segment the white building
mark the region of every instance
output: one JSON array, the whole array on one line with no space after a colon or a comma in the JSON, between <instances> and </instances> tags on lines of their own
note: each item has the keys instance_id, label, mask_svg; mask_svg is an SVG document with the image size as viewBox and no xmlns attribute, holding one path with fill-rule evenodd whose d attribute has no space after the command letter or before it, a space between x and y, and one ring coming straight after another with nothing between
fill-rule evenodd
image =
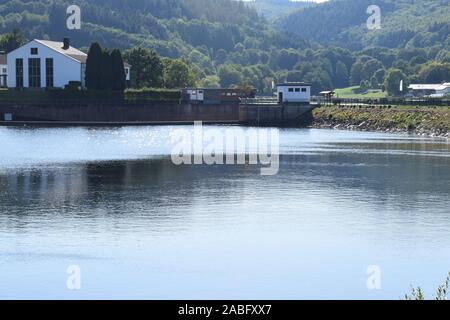
<instances>
[{"instance_id":1,"label":"white building","mask_svg":"<svg viewBox=\"0 0 450 320\"><path fill-rule=\"evenodd\" d=\"M11 52L7 55L8 67L8 76L7 83L9 88L63 88L72 81L81 82L82 86L85 87L85 70L87 55L81 51L75 48L70 46L70 40L66 37L63 42L59 42L36 39L21 47ZM125 70L128 82L130 79L130 66L125 64Z\"/></svg>"},{"instance_id":2,"label":"white building","mask_svg":"<svg viewBox=\"0 0 450 320\"><path fill-rule=\"evenodd\" d=\"M4 54L0 53L0 88L8 87L7 86L7 77L8 71L7 73L8 68L7 63L7 58L6 54Z\"/></svg>"},{"instance_id":3,"label":"white building","mask_svg":"<svg viewBox=\"0 0 450 320\"><path fill-rule=\"evenodd\" d=\"M430 97L439 98L443 97L448 96L450 95L450 83L446 82L448 83L436 84L411 84L408 88L411 95L417 96Z\"/></svg>"},{"instance_id":4,"label":"white building","mask_svg":"<svg viewBox=\"0 0 450 320\"><path fill-rule=\"evenodd\" d=\"M277 85L277 95L279 103L309 103L311 98L311 87L309 84L297 82L290 83L282 83Z\"/></svg>"},{"instance_id":5,"label":"white building","mask_svg":"<svg viewBox=\"0 0 450 320\"><path fill-rule=\"evenodd\" d=\"M447 82L442 84L438 87L436 89L435 93L430 96L432 97L439 97L437 98L448 96L450 95L450 83Z\"/></svg>"}]
</instances>

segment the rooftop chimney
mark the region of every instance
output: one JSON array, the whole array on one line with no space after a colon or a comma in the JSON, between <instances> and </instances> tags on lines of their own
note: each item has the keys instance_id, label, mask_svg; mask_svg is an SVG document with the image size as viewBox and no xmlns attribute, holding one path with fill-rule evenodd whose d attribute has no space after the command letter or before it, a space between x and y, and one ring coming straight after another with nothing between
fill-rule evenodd
<instances>
[{"instance_id":1,"label":"rooftop chimney","mask_svg":"<svg viewBox=\"0 0 450 320\"><path fill-rule=\"evenodd\" d=\"M70 38L67 38L67 37L63 39L63 48L64 50L68 50L70 47Z\"/></svg>"}]
</instances>

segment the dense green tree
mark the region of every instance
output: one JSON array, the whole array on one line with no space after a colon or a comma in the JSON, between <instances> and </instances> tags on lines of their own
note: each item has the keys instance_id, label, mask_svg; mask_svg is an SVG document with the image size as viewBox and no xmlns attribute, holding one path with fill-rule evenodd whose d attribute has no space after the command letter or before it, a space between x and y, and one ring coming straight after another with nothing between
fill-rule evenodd
<instances>
[{"instance_id":1,"label":"dense green tree","mask_svg":"<svg viewBox=\"0 0 450 320\"><path fill-rule=\"evenodd\" d=\"M218 76L213 75L211 76L207 76L200 81L199 86L205 88L220 88L220 80Z\"/></svg>"},{"instance_id":2,"label":"dense green tree","mask_svg":"<svg viewBox=\"0 0 450 320\"><path fill-rule=\"evenodd\" d=\"M359 85L362 80L364 80L364 72L363 74L364 63L360 61L358 61L354 63L351 69L350 80L351 84L354 85Z\"/></svg>"},{"instance_id":3,"label":"dense green tree","mask_svg":"<svg viewBox=\"0 0 450 320\"><path fill-rule=\"evenodd\" d=\"M418 65L420 65L426 63L428 60L426 58L419 56L415 57L410 60L410 67L412 68Z\"/></svg>"},{"instance_id":4,"label":"dense green tree","mask_svg":"<svg viewBox=\"0 0 450 320\"><path fill-rule=\"evenodd\" d=\"M248 79L244 79L240 84L235 86L235 88L240 90L240 91L245 93L246 95L250 96L253 90L254 90L254 85L253 87L251 80L247 78Z\"/></svg>"},{"instance_id":5,"label":"dense green tree","mask_svg":"<svg viewBox=\"0 0 450 320\"><path fill-rule=\"evenodd\" d=\"M384 83L385 73L386 75L386 71L383 67L383 69L380 69L375 72L374 77L378 80L376 81L380 84Z\"/></svg>"},{"instance_id":6,"label":"dense green tree","mask_svg":"<svg viewBox=\"0 0 450 320\"><path fill-rule=\"evenodd\" d=\"M370 81L370 88L373 89L378 89L379 87L379 83L377 77L373 76Z\"/></svg>"},{"instance_id":7,"label":"dense green tree","mask_svg":"<svg viewBox=\"0 0 450 320\"><path fill-rule=\"evenodd\" d=\"M216 53L215 57L214 59L216 64L224 64L226 62L227 56L227 52L225 50L221 49L219 49Z\"/></svg>"},{"instance_id":8,"label":"dense green tree","mask_svg":"<svg viewBox=\"0 0 450 320\"><path fill-rule=\"evenodd\" d=\"M233 85L239 85L242 81L242 76L241 72L237 70L235 66L231 65L224 65L220 67L218 71L218 75L220 79L220 85L224 88L228 88L232 86Z\"/></svg>"},{"instance_id":9,"label":"dense green tree","mask_svg":"<svg viewBox=\"0 0 450 320\"><path fill-rule=\"evenodd\" d=\"M289 71L287 74L286 81L289 82L299 82L303 81L304 76L301 71L297 70L293 70L295 71Z\"/></svg>"},{"instance_id":10,"label":"dense green tree","mask_svg":"<svg viewBox=\"0 0 450 320\"><path fill-rule=\"evenodd\" d=\"M313 72L310 72L304 75L304 81L312 85L312 94L317 95L320 91L325 90L329 90L333 89L333 87L331 79L328 73L320 69Z\"/></svg>"},{"instance_id":11,"label":"dense green tree","mask_svg":"<svg viewBox=\"0 0 450 320\"><path fill-rule=\"evenodd\" d=\"M393 65L392 63L392 68L394 68L402 70L403 73L407 74L411 74L412 72L412 70L410 64L406 61L402 59L397 59L399 60L394 61Z\"/></svg>"},{"instance_id":12,"label":"dense green tree","mask_svg":"<svg viewBox=\"0 0 450 320\"><path fill-rule=\"evenodd\" d=\"M88 90L106 90L123 91L126 86L126 78L122 56L118 49L113 50L112 52L102 49L98 43L93 43L89 50L86 64L85 77L86 86Z\"/></svg>"},{"instance_id":13,"label":"dense green tree","mask_svg":"<svg viewBox=\"0 0 450 320\"><path fill-rule=\"evenodd\" d=\"M15 29L10 33L8 33L0 37L0 51L4 51L4 52L8 53L20 47L25 41L21 31L19 29Z\"/></svg>"},{"instance_id":14,"label":"dense green tree","mask_svg":"<svg viewBox=\"0 0 450 320\"><path fill-rule=\"evenodd\" d=\"M359 89L365 91L368 90L370 87L370 82L366 80L362 80L359 86L361 88Z\"/></svg>"},{"instance_id":15,"label":"dense green tree","mask_svg":"<svg viewBox=\"0 0 450 320\"><path fill-rule=\"evenodd\" d=\"M196 78L195 75L186 63L181 60L178 59L174 60L166 60L164 63L164 84L166 88L182 88L195 86L196 82Z\"/></svg>"},{"instance_id":16,"label":"dense green tree","mask_svg":"<svg viewBox=\"0 0 450 320\"><path fill-rule=\"evenodd\" d=\"M283 49L279 52L278 57L278 61L277 65L280 67L278 68L290 70L291 69L298 63L300 58L299 53L295 50L291 48L292 49L285 50L287 49Z\"/></svg>"},{"instance_id":17,"label":"dense green tree","mask_svg":"<svg viewBox=\"0 0 450 320\"><path fill-rule=\"evenodd\" d=\"M387 70L387 72L385 78L384 86L389 95L393 96L397 96L403 94L401 93L405 93L405 89L407 88L408 83L408 79L406 75L399 69L393 68L391 68ZM403 82L403 87L404 91L400 93L400 85L402 80Z\"/></svg>"},{"instance_id":18,"label":"dense green tree","mask_svg":"<svg viewBox=\"0 0 450 320\"><path fill-rule=\"evenodd\" d=\"M363 80L370 80L374 75L377 70L384 68L383 64L379 61L376 59L371 59L364 63L362 72Z\"/></svg>"},{"instance_id":19,"label":"dense green tree","mask_svg":"<svg viewBox=\"0 0 450 320\"><path fill-rule=\"evenodd\" d=\"M335 86L339 88L347 87L349 84L349 74L348 70L346 66L341 60L336 63L336 67L334 81Z\"/></svg>"},{"instance_id":20,"label":"dense green tree","mask_svg":"<svg viewBox=\"0 0 450 320\"><path fill-rule=\"evenodd\" d=\"M426 64L421 67L418 74L419 78L425 83L435 83L437 84L446 81L450 81L450 63L443 63L435 61Z\"/></svg>"},{"instance_id":21,"label":"dense green tree","mask_svg":"<svg viewBox=\"0 0 450 320\"><path fill-rule=\"evenodd\" d=\"M136 88L151 87L159 87L163 86L163 70L164 66L160 57L155 51L139 47L136 47L124 53L124 59L132 66L131 79L131 85Z\"/></svg>"},{"instance_id":22,"label":"dense green tree","mask_svg":"<svg viewBox=\"0 0 450 320\"><path fill-rule=\"evenodd\" d=\"M210 57L202 53L198 50L192 50L188 56L188 61L189 59L190 64L194 64L198 66L202 69L205 74L211 74L212 64Z\"/></svg>"}]
</instances>

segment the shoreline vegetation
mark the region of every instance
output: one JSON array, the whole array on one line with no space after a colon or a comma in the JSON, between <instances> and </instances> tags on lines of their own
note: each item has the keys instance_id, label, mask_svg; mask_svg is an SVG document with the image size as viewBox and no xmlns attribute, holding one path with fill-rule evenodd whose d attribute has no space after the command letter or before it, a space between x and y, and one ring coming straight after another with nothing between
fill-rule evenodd
<instances>
[{"instance_id":1,"label":"shoreline vegetation","mask_svg":"<svg viewBox=\"0 0 450 320\"><path fill-rule=\"evenodd\" d=\"M129 89L122 91L100 90L80 90L76 86L72 88L69 87L64 89L56 88L41 90L0 90L0 106L10 104L14 105L19 104L25 105L34 104L74 104L81 103L85 104L106 103L130 103L138 101L145 101L178 102L181 97L180 90L175 89L157 88Z\"/></svg>"},{"instance_id":2,"label":"shoreline vegetation","mask_svg":"<svg viewBox=\"0 0 450 320\"><path fill-rule=\"evenodd\" d=\"M443 301L448 300L449 296L450 280L450 273L448 273L447 277L443 284L438 287L435 295L432 299L439 301ZM430 298L426 298L424 291L421 287L412 287L411 289L411 293L405 295L404 300L421 300L419 301L426 300L430 300Z\"/></svg>"},{"instance_id":3,"label":"shoreline vegetation","mask_svg":"<svg viewBox=\"0 0 450 320\"><path fill-rule=\"evenodd\" d=\"M450 107L394 106L368 106L322 106L312 111L312 121L310 127L315 128L324 128L345 130L366 131L386 132L391 133L407 133L414 134L425 137L436 137L450 139Z\"/></svg>"}]
</instances>

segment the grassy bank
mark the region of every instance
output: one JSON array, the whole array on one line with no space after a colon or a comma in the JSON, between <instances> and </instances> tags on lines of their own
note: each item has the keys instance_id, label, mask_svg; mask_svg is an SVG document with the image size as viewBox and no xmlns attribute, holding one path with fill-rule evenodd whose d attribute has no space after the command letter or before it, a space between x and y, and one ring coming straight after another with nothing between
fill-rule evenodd
<instances>
[{"instance_id":1,"label":"grassy bank","mask_svg":"<svg viewBox=\"0 0 450 320\"><path fill-rule=\"evenodd\" d=\"M382 90L370 90L362 91L359 86L356 86L352 87L338 89L335 89L336 98L337 97L338 97L342 99L379 99L386 98L386 93L381 91Z\"/></svg>"},{"instance_id":2,"label":"grassy bank","mask_svg":"<svg viewBox=\"0 0 450 320\"><path fill-rule=\"evenodd\" d=\"M417 107L403 106L399 107L389 106L365 106L343 107L333 106L331 107L322 107L318 108L313 111L313 127L325 127L339 129L344 129L368 131L403 132L410 132L425 136L437 136L450 138L450 107Z\"/></svg>"}]
</instances>

